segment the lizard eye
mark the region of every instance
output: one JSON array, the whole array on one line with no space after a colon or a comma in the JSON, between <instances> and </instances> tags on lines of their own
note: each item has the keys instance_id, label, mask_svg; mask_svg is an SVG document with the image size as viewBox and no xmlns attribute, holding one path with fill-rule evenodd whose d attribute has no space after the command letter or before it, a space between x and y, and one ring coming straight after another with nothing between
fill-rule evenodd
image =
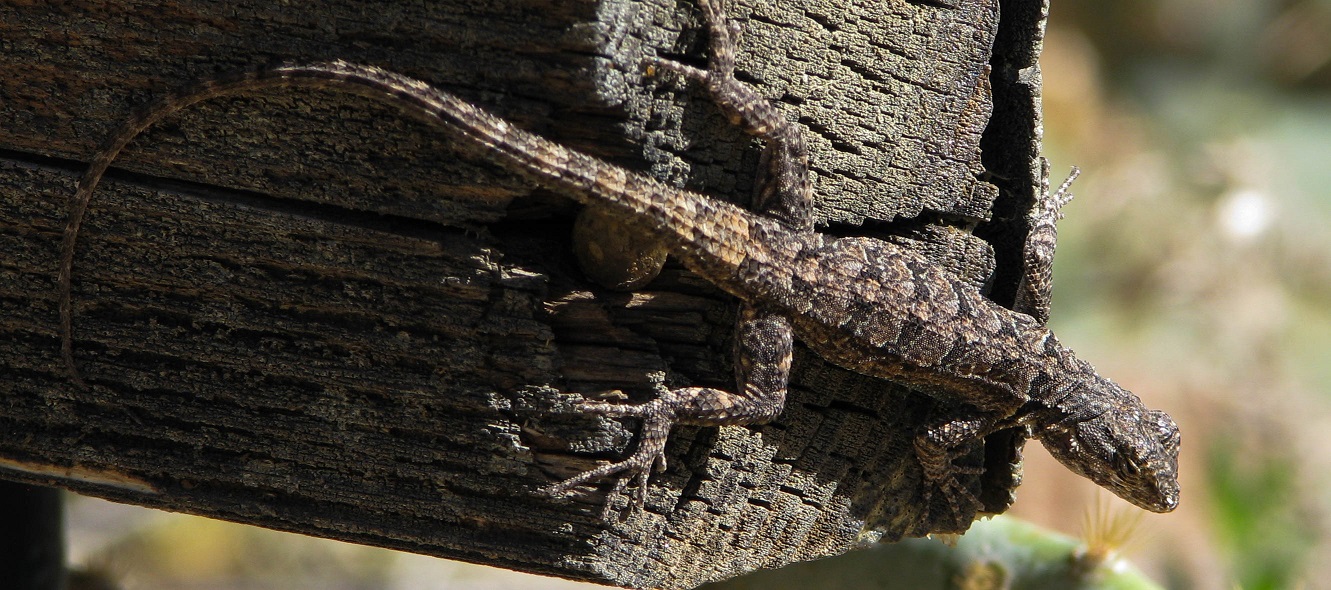
<instances>
[{"instance_id":1,"label":"lizard eye","mask_svg":"<svg viewBox=\"0 0 1331 590\"><path fill-rule=\"evenodd\" d=\"M1135 477L1139 475L1140 470L1136 462L1129 458L1121 454L1115 456L1113 461L1115 470L1119 473L1126 475L1130 477Z\"/></svg>"}]
</instances>

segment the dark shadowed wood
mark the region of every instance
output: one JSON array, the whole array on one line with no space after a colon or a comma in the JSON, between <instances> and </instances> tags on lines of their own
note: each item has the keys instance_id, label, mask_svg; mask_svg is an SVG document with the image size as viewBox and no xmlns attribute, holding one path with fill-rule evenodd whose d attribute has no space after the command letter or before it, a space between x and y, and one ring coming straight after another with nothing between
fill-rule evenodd
<instances>
[{"instance_id":1,"label":"dark shadowed wood","mask_svg":"<svg viewBox=\"0 0 1331 590\"><path fill-rule=\"evenodd\" d=\"M773 424L749 428L678 428L671 438L669 470L654 477L645 510L608 524L598 519L609 483L571 499L554 501L531 491L624 452L637 426L569 414L575 395L622 389L630 400L649 399L659 381L732 387L729 338L736 310L728 298L675 265L642 290L621 294L592 286L573 261L570 233L576 208L461 150L450 137L364 100L304 89L214 100L156 126L132 144L94 198L74 262L75 352L90 390L70 385L59 359L56 300L57 250L76 176L97 145L135 106L198 77L285 59L341 59L378 65L438 84L547 137L645 173L743 204L751 193L759 150L692 88L642 75L647 55L697 61L704 43L692 4L662 0L316 3L185 1L154 8L128 2L8 3L0 11L0 389L0 478L59 486L114 500L533 572L632 586L686 587L752 570L843 552L860 542L920 535L946 527L946 519L923 520L911 438L937 406L933 399L798 354L788 410ZM883 236L915 247L1009 303L1038 148L1040 4L984 1L958 4L754 0L731 8L746 24L739 73L809 130L822 231ZM1005 510L1019 473L1010 433L1000 433L966 460L991 468L977 485L989 510ZM989 121L991 83L1001 120Z\"/></svg>"},{"instance_id":2,"label":"dark shadowed wood","mask_svg":"<svg viewBox=\"0 0 1331 590\"><path fill-rule=\"evenodd\" d=\"M62 590L66 589L67 575L65 570L64 523L62 497L64 492L55 488L4 481L0 481L0 531L5 531L0 537L0 579L5 580L5 587L14 590Z\"/></svg>"}]
</instances>

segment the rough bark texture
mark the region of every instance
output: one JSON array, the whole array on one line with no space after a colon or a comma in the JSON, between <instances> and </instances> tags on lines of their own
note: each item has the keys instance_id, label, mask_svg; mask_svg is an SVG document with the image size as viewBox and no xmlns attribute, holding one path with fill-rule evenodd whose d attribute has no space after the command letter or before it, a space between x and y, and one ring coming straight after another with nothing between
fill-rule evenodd
<instances>
[{"instance_id":1,"label":"rough bark texture","mask_svg":"<svg viewBox=\"0 0 1331 590\"><path fill-rule=\"evenodd\" d=\"M363 100L303 89L208 102L152 129L133 144L94 198L75 261L75 351L91 390L73 388L59 363L55 283L60 235L80 164L135 105L201 76L282 59L342 59L379 65L436 83L554 140L643 172L743 204L752 190L759 151L694 89L641 75L646 55L696 60L704 43L692 4L664 0L282 3L185 1L162 6L115 1L0 5L0 239L0 477L53 485L121 501L504 567L620 585L683 588L761 568L843 552L858 543L925 534L936 527L920 515L919 472L910 442L929 414L948 411L929 398L798 354L788 409L774 424L750 428L678 428L672 436L669 470L654 477L646 510L607 524L598 519L603 493L557 502L531 491L624 451L637 425L573 416L568 394L623 389L631 399L648 399L655 381L729 386L733 302L675 265L642 290L620 294L593 287L574 264L569 238L575 208L458 149L448 137ZM1044 8L1032 2L979 1L957 5L756 0L730 9L745 16L740 73L808 129L823 231L890 237L915 246L1010 303L1038 151L1038 51ZM1005 510L1018 477L1019 446L1005 432L986 441L984 499L991 511Z\"/></svg>"}]
</instances>

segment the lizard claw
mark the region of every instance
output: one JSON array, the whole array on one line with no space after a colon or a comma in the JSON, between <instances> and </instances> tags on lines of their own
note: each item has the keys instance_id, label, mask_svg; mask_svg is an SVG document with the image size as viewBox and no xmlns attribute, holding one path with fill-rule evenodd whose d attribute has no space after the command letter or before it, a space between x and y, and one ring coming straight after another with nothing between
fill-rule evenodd
<instances>
[{"instance_id":1,"label":"lizard claw","mask_svg":"<svg viewBox=\"0 0 1331 590\"><path fill-rule=\"evenodd\" d=\"M672 60L659 57L649 57L644 59L647 63L649 75L654 75L657 69L664 71L671 72L681 76L686 79L705 85L709 79L710 74L707 70Z\"/></svg>"},{"instance_id":2,"label":"lizard claw","mask_svg":"<svg viewBox=\"0 0 1331 590\"><path fill-rule=\"evenodd\" d=\"M650 402L638 405L586 402L576 405L579 412L610 417L636 417L643 421L637 449L626 459L583 472L573 477L540 489L540 493L551 496L560 495L580 485L609 476L622 473L612 492L611 497L624 492L630 480L636 483L637 489L633 501L633 507L642 508L645 503L648 479L653 471L664 471L666 467L665 447L669 432L676 418L666 401L659 398ZM612 509L608 498L602 510L602 518L607 519Z\"/></svg>"},{"instance_id":3,"label":"lizard claw","mask_svg":"<svg viewBox=\"0 0 1331 590\"><path fill-rule=\"evenodd\" d=\"M923 522L929 523L933 507L933 501L936 493L943 496L952 515L956 531L963 532L968 528L976 510L981 506L980 500L965 486L958 480L957 475L970 475L982 473L984 469L977 467L961 467L951 466L945 473L932 475L926 473L922 493L924 510L921 518Z\"/></svg>"},{"instance_id":4,"label":"lizard claw","mask_svg":"<svg viewBox=\"0 0 1331 590\"><path fill-rule=\"evenodd\" d=\"M732 80L735 66L735 50L743 27L739 23L728 18L723 0L700 0L699 5L702 10L704 20L707 24L710 36L708 58L708 68L704 69L677 62L656 57L647 58L649 67L655 67L676 73L687 79L706 85L718 82Z\"/></svg>"}]
</instances>

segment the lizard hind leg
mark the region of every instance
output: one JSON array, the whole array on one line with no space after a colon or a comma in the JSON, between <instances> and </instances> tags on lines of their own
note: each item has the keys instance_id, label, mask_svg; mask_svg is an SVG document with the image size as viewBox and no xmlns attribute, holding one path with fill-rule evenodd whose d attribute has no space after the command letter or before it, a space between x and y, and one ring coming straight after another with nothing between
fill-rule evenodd
<instances>
[{"instance_id":1,"label":"lizard hind leg","mask_svg":"<svg viewBox=\"0 0 1331 590\"><path fill-rule=\"evenodd\" d=\"M698 0L709 31L708 68L703 69L663 59L652 59L650 63L664 70L674 72L705 87L716 105L732 123L738 125L747 133L766 141L756 186L752 209L775 218L796 231L808 232L813 230L813 201L812 184L809 177L807 148L801 128L787 119L776 106L734 75L740 26L726 16L723 0Z\"/></svg>"},{"instance_id":2,"label":"lizard hind leg","mask_svg":"<svg viewBox=\"0 0 1331 590\"><path fill-rule=\"evenodd\" d=\"M742 307L736 343L738 378L740 385L737 393L707 387L688 387L664 391L657 399L638 405L590 402L577 405L578 412L609 417L633 417L642 421L637 449L626 459L590 470L542 489L543 494L558 495L586 483L613 475L624 474L616 483L612 496L622 492L631 480L637 485L633 506L640 508L644 505L648 480L652 471L663 471L666 465L665 452L668 435L675 424L714 426L765 423L777 416L783 409L792 356L793 340L788 320L783 316L747 306ZM612 504L608 501L603 506L602 519L608 519Z\"/></svg>"},{"instance_id":3,"label":"lizard hind leg","mask_svg":"<svg viewBox=\"0 0 1331 590\"><path fill-rule=\"evenodd\" d=\"M559 495L581 485L617 474L625 474L616 481L614 489L603 506L601 516L606 521L613 509L610 498L623 492L631 480L636 487L631 507L641 509L645 503L648 479L653 471L664 471L666 467L666 443L671 430L676 423L710 426L744 424L769 421L781 409L784 398L784 388L774 399L768 395L739 395L712 388L690 387L666 391L650 402L635 405L593 402L583 402L576 408L580 413L612 417L634 417L642 421L637 448L628 458L593 469L541 489L541 493L552 496ZM746 393L753 393L753 388L746 388Z\"/></svg>"},{"instance_id":4,"label":"lizard hind leg","mask_svg":"<svg viewBox=\"0 0 1331 590\"><path fill-rule=\"evenodd\" d=\"M739 386L735 394L714 388L691 387L666 391L657 399L642 405L587 403L578 405L581 412L612 417L637 417L643 422L638 448L628 459L593 469L541 490L553 496L594 480L621 473L626 474L616 482L614 493L621 493L631 479L637 483L636 505L640 507L645 503L646 485L652 469L664 470L665 444L674 423L708 426L759 424L773 420L784 408L792 357L793 336L789 318L774 310L743 303L738 317L735 344L736 380ZM784 118L778 109L752 88L733 77L738 26L727 19L722 0L698 0L710 33L709 65L706 70L666 60L654 60L653 64L706 86L716 106L746 132L766 140L753 209L778 220L796 231L812 231L812 195L807 168L807 150L799 128ZM601 518L608 516L611 503L606 503Z\"/></svg>"}]
</instances>

